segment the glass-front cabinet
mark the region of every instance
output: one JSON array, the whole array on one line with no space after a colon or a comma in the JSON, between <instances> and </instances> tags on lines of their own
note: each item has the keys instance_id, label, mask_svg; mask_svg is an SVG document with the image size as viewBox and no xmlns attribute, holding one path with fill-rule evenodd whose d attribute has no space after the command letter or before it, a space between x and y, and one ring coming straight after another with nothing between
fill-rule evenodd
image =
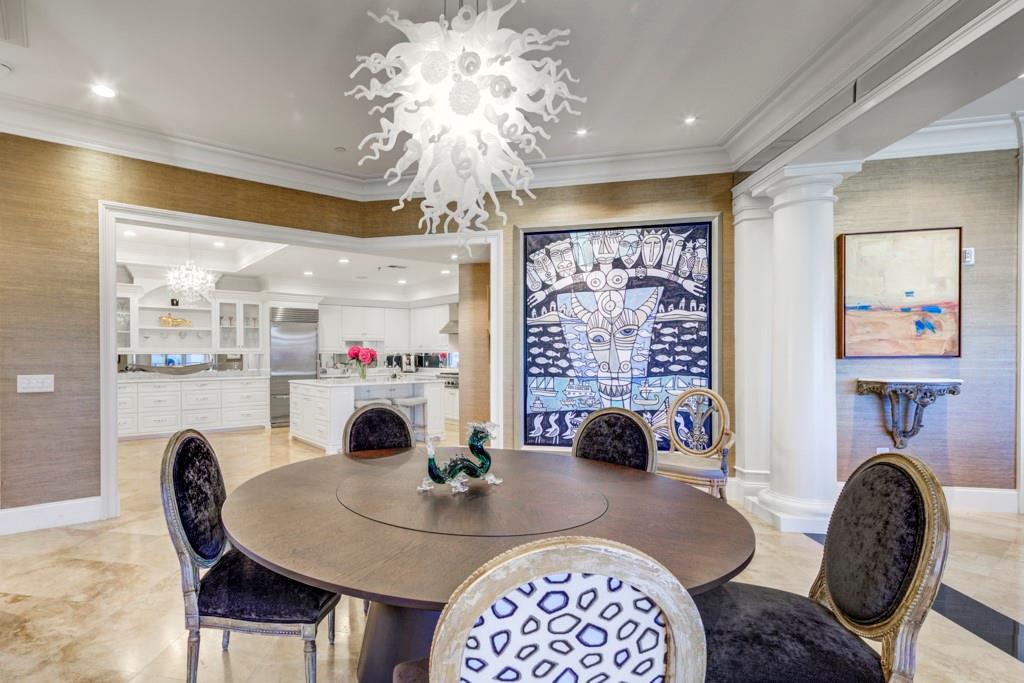
<instances>
[{"instance_id":1,"label":"glass-front cabinet","mask_svg":"<svg viewBox=\"0 0 1024 683\"><path fill-rule=\"evenodd\" d=\"M117 345L118 353L130 353L133 347L132 340L132 297L128 296L117 296L116 301L116 317Z\"/></svg>"},{"instance_id":2,"label":"glass-front cabinet","mask_svg":"<svg viewBox=\"0 0 1024 683\"><path fill-rule=\"evenodd\" d=\"M218 350L227 352L246 351L260 351L264 326L261 303L257 302L250 302L231 299L218 299L216 308L218 313L217 325L218 333L217 337L218 345Z\"/></svg>"}]
</instances>

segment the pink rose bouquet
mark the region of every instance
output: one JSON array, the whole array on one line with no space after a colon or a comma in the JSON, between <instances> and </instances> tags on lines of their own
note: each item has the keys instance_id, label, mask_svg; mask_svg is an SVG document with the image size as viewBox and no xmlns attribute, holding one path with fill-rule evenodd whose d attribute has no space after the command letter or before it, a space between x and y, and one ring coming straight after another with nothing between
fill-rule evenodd
<instances>
[{"instance_id":1,"label":"pink rose bouquet","mask_svg":"<svg viewBox=\"0 0 1024 683\"><path fill-rule=\"evenodd\" d=\"M377 353L374 348L366 347L361 347L357 345L350 346L347 353L350 362L358 365L360 377L365 379L366 375L366 368L377 360Z\"/></svg>"}]
</instances>

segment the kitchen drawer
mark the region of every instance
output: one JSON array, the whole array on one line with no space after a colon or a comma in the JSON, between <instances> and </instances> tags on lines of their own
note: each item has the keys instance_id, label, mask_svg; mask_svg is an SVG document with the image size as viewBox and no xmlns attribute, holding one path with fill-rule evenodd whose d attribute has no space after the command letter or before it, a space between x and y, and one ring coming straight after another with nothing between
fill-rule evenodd
<instances>
[{"instance_id":1,"label":"kitchen drawer","mask_svg":"<svg viewBox=\"0 0 1024 683\"><path fill-rule=\"evenodd\" d=\"M119 414L117 422L118 424L118 434L120 435L137 433L138 428L138 422L136 414L122 415Z\"/></svg>"},{"instance_id":2,"label":"kitchen drawer","mask_svg":"<svg viewBox=\"0 0 1024 683\"><path fill-rule=\"evenodd\" d=\"M181 387L183 392L192 391L210 391L219 390L222 382L213 380L203 380L201 381L187 381L182 383Z\"/></svg>"},{"instance_id":3,"label":"kitchen drawer","mask_svg":"<svg viewBox=\"0 0 1024 683\"><path fill-rule=\"evenodd\" d=\"M177 431L180 427L180 415L177 411L172 413L165 413L143 414L138 417L139 432L170 432Z\"/></svg>"},{"instance_id":4,"label":"kitchen drawer","mask_svg":"<svg viewBox=\"0 0 1024 683\"><path fill-rule=\"evenodd\" d=\"M166 382L150 382L140 383L138 390L139 394L180 394L180 382L170 381Z\"/></svg>"},{"instance_id":5,"label":"kitchen drawer","mask_svg":"<svg viewBox=\"0 0 1024 683\"><path fill-rule=\"evenodd\" d=\"M224 390L249 389L259 389L269 391L269 379L263 378L255 378L251 379L234 379L221 381L221 388Z\"/></svg>"},{"instance_id":6,"label":"kitchen drawer","mask_svg":"<svg viewBox=\"0 0 1024 683\"><path fill-rule=\"evenodd\" d=\"M290 396L307 396L311 395L313 387L297 384L290 384Z\"/></svg>"},{"instance_id":7,"label":"kitchen drawer","mask_svg":"<svg viewBox=\"0 0 1024 683\"><path fill-rule=\"evenodd\" d=\"M322 443L326 443L328 430L326 422L321 420L315 420L312 425L312 427L308 433L309 437L318 442Z\"/></svg>"},{"instance_id":8,"label":"kitchen drawer","mask_svg":"<svg viewBox=\"0 0 1024 683\"><path fill-rule=\"evenodd\" d=\"M181 403L181 395L177 393L148 394L144 393L139 395L139 410L143 412L166 412L180 409Z\"/></svg>"},{"instance_id":9,"label":"kitchen drawer","mask_svg":"<svg viewBox=\"0 0 1024 683\"><path fill-rule=\"evenodd\" d=\"M264 387L260 388L223 390L221 393L221 403L222 407L237 407L255 405L265 405L269 403L269 387Z\"/></svg>"},{"instance_id":10,"label":"kitchen drawer","mask_svg":"<svg viewBox=\"0 0 1024 683\"><path fill-rule=\"evenodd\" d=\"M185 428L195 428L200 429L220 426L221 420L221 414L220 410L187 410L182 412L182 426Z\"/></svg>"},{"instance_id":11,"label":"kitchen drawer","mask_svg":"<svg viewBox=\"0 0 1024 683\"><path fill-rule=\"evenodd\" d=\"M119 414L123 412L134 412L137 410L138 400L138 395L133 393L125 394L121 394L119 393L117 401L117 406Z\"/></svg>"},{"instance_id":12,"label":"kitchen drawer","mask_svg":"<svg viewBox=\"0 0 1024 683\"><path fill-rule=\"evenodd\" d=\"M221 392L216 390L210 391L192 391L190 389L182 392L182 399L181 404L183 409L187 410L205 408L219 408L221 404Z\"/></svg>"},{"instance_id":13,"label":"kitchen drawer","mask_svg":"<svg viewBox=\"0 0 1024 683\"><path fill-rule=\"evenodd\" d=\"M118 395L121 396L129 395L133 395L137 394L137 385L133 383L124 383L118 382Z\"/></svg>"},{"instance_id":14,"label":"kitchen drawer","mask_svg":"<svg viewBox=\"0 0 1024 683\"><path fill-rule=\"evenodd\" d=\"M239 408L223 408L221 412L222 424L224 426L263 425L268 421L268 409L264 406L263 407Z\"/></svg>"}]
</instances>

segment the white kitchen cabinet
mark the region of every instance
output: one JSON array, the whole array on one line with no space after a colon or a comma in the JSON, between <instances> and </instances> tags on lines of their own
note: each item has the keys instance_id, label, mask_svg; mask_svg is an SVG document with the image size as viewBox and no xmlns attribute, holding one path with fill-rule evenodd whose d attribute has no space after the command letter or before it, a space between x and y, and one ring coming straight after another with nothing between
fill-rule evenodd
<instances>
[{"instance_id":1,"label":"white kitchen cabinet","mask_svg":"<svg viewBox=\"0 0 1024 683\"><path fill-rule=\"evenodd\" d=\"M318 328L319 348L320 352L335 352L343 350L345 338L342 323L342 307L335 305L319 305L319 323Z\"/></svg>"},{"instance_id":2,"label":"white kitchen cabinet","mask_svg":"<svg viewBox=\"0 0 1024 683\"><path fill-rule=\"evenodd\" d=\"M118 381L118 432L119 436L169 434L186 427L206 430L255 426L269 426L269 381L266 377L230 378L136 380Z\"/></svg>"},{"instance_id":3,"label":"white kitchen cabinet","mask_svg":"<svg viewBox=\"0 0 1024 683\"><path fill-rule=\"evenodd\" d=\"M393 309L389 308L384 310L385 321L384 338L384 346L387 351L399 352L408 350L410 346L410 309Z\"/></svg>"},{"instance_id":4,"label":"white kitchen cabinet","mask_svg":"<svg viewBox=\"0 0 1024 683\"><path fill-rule=\"evenodd\" d=\"M457 388L445 387L443 390L443 398L444 416L447 421L458 421L459 417L459 391Z\"/></svg>"},{"instance_id":5,"label":"white kitchen cabinet","mask_svg":"<svg viewBox=\"0 0 1024 683\"><path fill-rule=\"evenodd\" d=\"M216 333L214 338L217 350L224 352L262 351L262 331L265 325L261 305L258 301L233 298L222 298L218 296L214 305L216 316L215 325Z\"/></svg>"},{"instance_id":6,"label":"white kitchen cabinet","mask_svg":"<svg viewBox=\"0 0 1024 683\"><path fill-rule=\"evenodd\" d=\"M346 340L370 340L381 341L385 339L385 330L386 326L384 309L373 307L351 306L341 306L341 318L343 335Z\"/></svg>"},{"instance_id":7,"label":"white kitchen cabinet","mask_svg":"<svg viewBox=\"0 0 1024 683\"><path fill-rule=\"evenodd\" d=\"M420 351L447 351L449 347L448 336L440 333L440 329L448 322L449 310L447 305L439 305L412 309L410 313L410 340L412 349Z\"/></svg>"}]
</instances>

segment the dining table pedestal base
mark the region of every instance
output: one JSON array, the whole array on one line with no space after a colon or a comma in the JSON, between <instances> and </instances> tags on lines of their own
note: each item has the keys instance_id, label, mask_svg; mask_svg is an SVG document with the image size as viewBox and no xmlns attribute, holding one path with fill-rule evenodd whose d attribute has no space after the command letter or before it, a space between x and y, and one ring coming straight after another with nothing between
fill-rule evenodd
<instances>
[{"instance_id":1,"label":"dining table pedestal base","mask_svg":"<svg viewBox=\"0 0 1024 683\"><path fill-rule=\"evenodd\" d=\"M359 683L392 683L394 666L402 662L422 659L429 656L434 630L441 612L437 611L397 607L377 602L370 602L357 670Z\"/></svg>"}]
</instances>

